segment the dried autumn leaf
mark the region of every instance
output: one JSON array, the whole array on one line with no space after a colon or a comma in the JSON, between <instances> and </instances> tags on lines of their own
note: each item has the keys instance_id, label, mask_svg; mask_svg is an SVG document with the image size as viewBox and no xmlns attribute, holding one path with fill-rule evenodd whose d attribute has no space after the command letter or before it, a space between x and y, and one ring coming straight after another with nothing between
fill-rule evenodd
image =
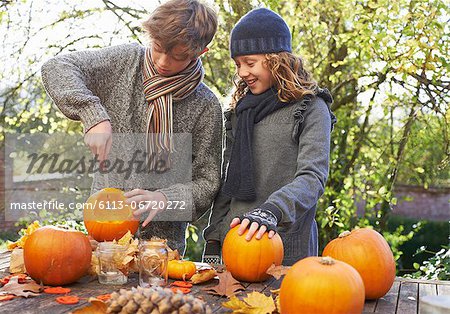
<instances>
[{"instance_id":1,"label":"dried autumn leaf","mask_svg":"<svg viewBox=\"0 0 450 314\"><path fill-rule=\"evenodd\" d=\"M253 309L248 313L262 314L271 313L276 310L275 302L271 296L267 296L259 292L255 291L254 291L249 294L248 294L246 298L242 299Z\"/></svg>"},{"instance_id":2,"label":"dried autumn leaf","mask_svg":"<svg viewBox=\"0 0 450 314\"><path fill-rule=\"evenodd\" d=\"M275 302L278 314L279 313L281 313L280 298L279 294L278 294L275 299Z\"/></svg>"},{"instance_id":3,"label":"dried autumn leaf","mask_svg":"<svg viewBox=\"0 0 450 314\"><path fill-rule=\"evenodd\" d=\"M72 314L103 314L107 313L107 304L104 302L95 298L89 298L89 301L91 304L73 311Z\"/></svg>"},{"instance_id":4,"label":"dried autumn leaf","mask_svg":"<svg viewBox=\"0 0 450 314\"><path fill-rule=\"evenodd\" d=\"M126 234L121 237L117 242L117 244L122 245L126 245L130 244L133 240L133 236L129 230L128 230Z\"/></svg>"},{"instance_id":5,"label":"dried autumn leaf","mask_svg":"<svg viewBox=\"0 0 450 314\"><path fill-rule=\"evenodd\" d=\"M10 260L10 273L26 273L26 271L24 263L23 253L23 249L19 248L15 248L11 253Z\"/></svg>"},{"instance_id":6,"label":"dried autumn leaf","mask_svg":"<svg viewBox=\"0 0 450 314\"><path fill-rule=\"evenodd\" d=\"M6 284L1 288L0 289L0 294L13 294L17 296L20 296L28 298L29 297L37 296L45 287L36 283L35 281L31 280L27 283L21 284L18 281L18 277L12 277L7 284Z\"/></svg>"},{"instance_id":7,"label":"dried autumn leaf","mask_svg":"<svg viewBox=\"0 0 450 314\"><path fill-rule=\"evenodd\" d=\"M173 250L169 248L168 249L168 258L169 262L171 260L180 260L181 258L179 253L178 250Z\"/></svg>"},{"instance_id":8,"label":"dried autumn leaf","mask_svg":"<svg viewBox=\"0 0 450 314\"><path fill-rule=\"evenodd\" d=\"M245 290L245 289L241 284L241 283L234 278L232 276L230 272L227 271L222 273L218 273L217 275L219 278L219 284L215 286L202 289L209 294L211 294L221 296L225 296L230 297L238 292L238 291Z\"/></svg>"},{"instance_id":9,"label":"dried autumn leaf","mask_svg":"<svg viewBox=\"0 0 450 314\"><path fill-rule=\"evenodd\" d=\"M261 293L255 291L247 295L242 301L235 296L230 297L230 301L222 303L223 306L233 310L233 313L258 314L273 313L276 309L275 302L271 296L267 296Z\"/></svg>"},{"instance_id":10,"label":"dried autumn leaf","mask_svg":"<svg viewBox=\"0 0 450 314\"><path fill-rule=\"evenodd\" d=\"M100 266L98 257L95 252L92 253L91 264L89 271L88 269L88 274L92 276L97 276L100 272Z\"/></svg>"},{"instance_id":11,"label":"dried autumn leaf","mask_svg":"<svg viewBox=\"0 0 450 314\"><path fill-rule=\"evenodd\" d=\"M268 274L272 276L277 280L281 278L281 276L285 275L290 268L291 267L279 265L281 266L275 266L275 264L272 264L266 272Z\"/></svg>"},{"instance_id":12,"label":"dried autumn leaf","mask_svg":"<svg viewBox=\"0 0 450 314\"><path fill-rule=\"evenodd\" d=\"M233 313L237 312L240 313L244 313L245 311L250 309L250 306L246 303L235 296L233 296L235 295L231 296L229 301L225 302L222 303L222 306L229 309L233 310Z\"/></svg>"},{"instance_id":13,"label":"dried autumn leaf","mask_svg":"<svg viewBox=\"0 0 450 314\"><path fill-rule=\"evenodd\" d=\"M206 282L212 279L216 276L216 271L213 269L200 269L202 270L198 270L198 272L193 275L190 280L192 284L197 284L201 283Z\"/></svg>"}]
</instances>

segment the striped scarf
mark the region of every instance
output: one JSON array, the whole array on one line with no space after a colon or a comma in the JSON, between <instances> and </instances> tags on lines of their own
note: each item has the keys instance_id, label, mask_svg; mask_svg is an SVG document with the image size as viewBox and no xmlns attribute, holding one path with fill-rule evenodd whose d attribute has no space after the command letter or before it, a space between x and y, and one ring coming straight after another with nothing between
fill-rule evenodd
<instances>
[{"instance_id":1,"label":"striped scarf","mask_svg":"<svg viewBox=\"0 0 450 314\"><path fill-rule=\"evenodd\" d=\"M151 56L151 48L146 49L143 71L143 85L145 97L149 107L147 119L146 151L149 158L149 164L150 170L154 170L162 172L170 168L170 153L173 152L173 143L172 139L173 127L173 119L172 104L173 100L180 100L185 98L191 94L202 81L204 74L203 68L200 59L191 62L185 70L173 76L167 77L159 75L153 63Z\"/></svg>"}]
</instances>

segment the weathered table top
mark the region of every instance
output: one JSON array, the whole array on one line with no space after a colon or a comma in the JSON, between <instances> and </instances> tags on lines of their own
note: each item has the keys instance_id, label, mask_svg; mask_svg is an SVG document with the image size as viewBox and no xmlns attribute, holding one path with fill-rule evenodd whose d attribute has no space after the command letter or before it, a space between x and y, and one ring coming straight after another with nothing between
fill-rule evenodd
<instances>
[{"instance_id":1,"label":"weathered table top","mask_svg":"<svg viewBox=\"0 0 450 314\"><path fill-rule=\"evenodd\" d=\"M435 281L413 280L397 278L389 292L382 298L372 301L366 301L364 309L364 313L378 313L389 314L397 313L402 314L419 313L419 299L427 295L450 295L450 281ZM99 284L97 280L86 282L79 282L66 286L71 288L71 294L84 298L77 305L61 305L55 301L55 295L42 293L40 296L27 298L16 298L10 301L0 302L0 313L67 313L84 306L88 304L87 298L103 294L110 293L121 288L129 288L137 285L137 276L133 274L126 285L118 286L111 286ZM221 303L228 299L213 296L205 293L201 288L216 285L218 280L215 280L201 285L194 285L191 292L196 296L200 296L208 303L215 313L224 313L229 311L221 306ZM256 291L269 294L271 290L280 288L281 280L270 279L262 283L244 284L247 292ZM0 278L8 274L10 256L10 252L0 252Z\"/></svg>"}]
</instances>

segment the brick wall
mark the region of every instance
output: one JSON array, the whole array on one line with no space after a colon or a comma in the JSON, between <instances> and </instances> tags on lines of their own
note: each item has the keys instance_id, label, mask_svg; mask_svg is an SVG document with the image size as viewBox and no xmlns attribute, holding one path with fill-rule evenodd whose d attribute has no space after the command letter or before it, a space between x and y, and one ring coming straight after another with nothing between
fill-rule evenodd
<instances>
[{"instance_id":1,"label":"brick wall","mask_svg":"<svg viewBox=\"0 0 450 314\"><path fill-rule=\"evenodd\" d=\"M411 186L399 185L395 187L394 194L398 200L397 205L394 206L393 214L419 219L437 220L446 221L450 221L450 187L434 187L426 189L419 186Z\"/></svg>"}]
</instances>

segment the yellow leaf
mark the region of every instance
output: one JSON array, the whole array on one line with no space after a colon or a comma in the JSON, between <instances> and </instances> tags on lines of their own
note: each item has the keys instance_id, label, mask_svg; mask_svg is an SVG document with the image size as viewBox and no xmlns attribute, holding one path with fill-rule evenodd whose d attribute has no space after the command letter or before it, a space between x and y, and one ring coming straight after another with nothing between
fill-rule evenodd
<instances>
[{"instance_id":1,"label":"yellow leaf","mask_svg":"<svg viewBox=\"0 0 450 314\"><path fill-rule=\"evenodd\" d=\"M240 311L249 308L249 305L246 303L240 300L240 299L233 295L234 296L231 296L229 301L225 302L222 303L222 306L226 308L228 308L234 311Z\"/></svg>"},{"instance_id":2,"label":"yellow leaf","mask_svg":"<svg viewBox=\"0 0 450 314\"><path fill-rule=\"evenodd\" d=\"M23 236L15 242L11 243L9 243L7 248L10 250L11 250L17 247L22 248L23 248L26 241L29 235L30 235L36 230L41 227L38 221L35 221L29 225L26 229L22 229L21 231L23 231Z\"/></svg>"},{"instance_id":3,"label":"yellow leaf","mask_svg":"<svg viewBox=\"0 0 450 314\"><path fill-rule=\"evenodd\" d=\"M263 314L267 313L271 313L276 309L274 301L272 297L271 296L267 296L259 292L254 291L249 294L248 295L244 300L252 308L250 313L259 313Z\"/></svg>"},{"instance_id":4,"label":"yellow leaf","mask_svg":"<svg viewBox=\"0 0 450 314\"><path fill-rule=\"evenodd\" d=\"M279 313L281 313L280 298L280 297L278 294L275 300L275 302L278 314Z\"/></svg>"},{"instance_id":5,"label":"yellow leaf","mask_svg":"<svg viewBox=\"0 0 450 314\"><path fill-rule=\"evenodd\" d=\"M89 301L91 304L84 307L78 309L72 312L74 314L85 314L83 313L90 314L102 314L107 313L107 305L104 301L98 300L94 298L90 298Z\"/></svg>"},{"instance_id":6,"label":"yellow leaf","mask_svg":"<svg viewBox=\"0 0 450 314\"><path fill-rule=\"evenodd\" d=\"M132 240L133 236L129 230L125 235L120 238L117 243L120 245L126 245L130 244L130 243Z\"/></svg>"}]
</instances>

